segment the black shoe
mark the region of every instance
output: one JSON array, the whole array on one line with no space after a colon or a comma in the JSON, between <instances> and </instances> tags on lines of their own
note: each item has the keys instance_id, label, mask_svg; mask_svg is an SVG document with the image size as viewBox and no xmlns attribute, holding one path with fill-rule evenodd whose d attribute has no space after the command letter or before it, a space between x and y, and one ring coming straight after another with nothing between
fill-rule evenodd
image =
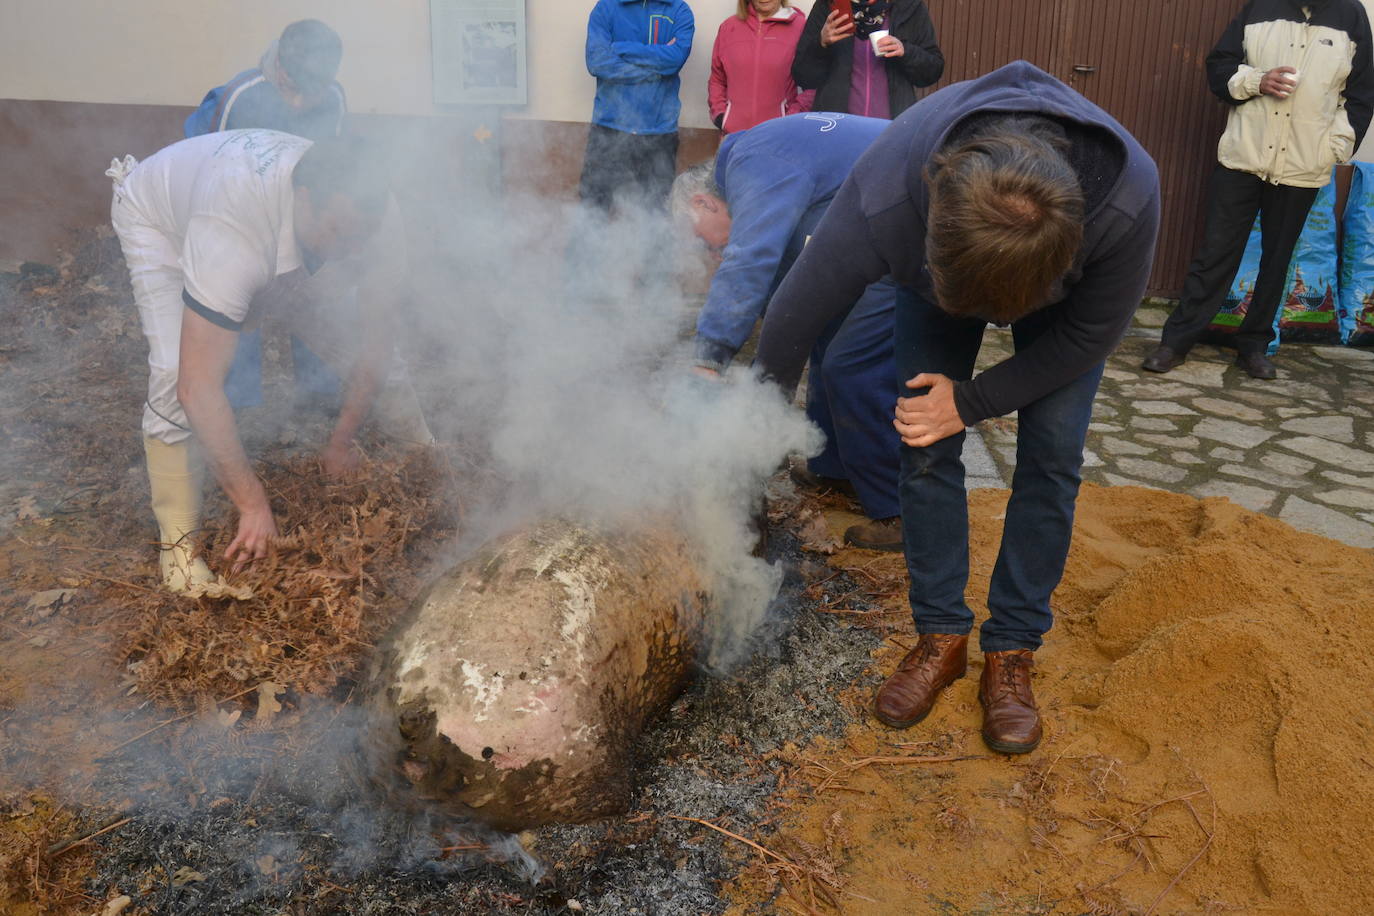
<instances>
[{"instance_id":1,"label":"black shoe","mask_svg":"<svg viewBox=\"0 0 1374 916\"><path fill-rule=\"evenodd\" d=\"M852 484L847 479L827 477L815 474L804 465L794 465L790 470L790 478L799 487L822 494L834 492L853 499L857 499L857 494Z\"/></svg>"},{"instance_id":2,"label":"black shoe","mask_svg":"<svg viewBox=\"0 0 1374 916\"><path fill-rule=\"evenodd\" d=\"M1186 354L1180 353L1165 345L1161 345L1145 358L1142 364L1142 369L1150 372L1165 373L1182 364L1185 360Z\"/></svg>"},{"instance_id":3,"label":"black shoe","mask_svg":"<svg viewBox=\"0 0 1374 916\"><path fill-rule=\"evenodd\" d=\"M1271 380L1277 378L1277 371L1272 362L1262 352L1254 352L1250 353L1238 353L1234 364L1243 369L1251 377L1257 379Z\"/></svg>"},{"instance_id":4,"label":"black shoe","mask_svg":"<svg viewBox=\"0 0 1374 916\"><path fill-rule=\"evenodd\" d=\"M844 541L850 545L864 549L892 552L902 552L904 548L900 515L888 518L871 520L863 524L849 527L845 532Z\"/></svg>"}]
</instances>

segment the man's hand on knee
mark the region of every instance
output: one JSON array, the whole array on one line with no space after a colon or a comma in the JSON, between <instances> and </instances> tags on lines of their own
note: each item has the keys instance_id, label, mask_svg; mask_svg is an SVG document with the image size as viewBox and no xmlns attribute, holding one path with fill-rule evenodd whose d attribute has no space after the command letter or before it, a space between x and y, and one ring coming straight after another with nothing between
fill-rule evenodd
<instances>
[{"instance_id":1,"label":"man's hand on knee","mask_svg":"<svg viewBox=\"0 0 1374 916\"><path fill-rule=\"evenodd\" d=\"M925 394L907 398L898 398L894 424L904 444L914 447L926 447L964 430L965 425L958 412L954 399L954 381L944 375L933 373L923 373L905 382L909 389L929 388Z\"/></svg>"}]
</instances>

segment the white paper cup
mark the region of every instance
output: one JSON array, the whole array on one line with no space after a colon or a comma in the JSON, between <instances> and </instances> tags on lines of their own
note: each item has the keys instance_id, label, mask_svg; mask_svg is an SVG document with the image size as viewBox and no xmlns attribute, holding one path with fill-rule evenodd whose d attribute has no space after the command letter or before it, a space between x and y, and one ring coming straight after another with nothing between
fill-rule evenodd
<instances>
[{"instance_id":1,"label":"white paper cup","mask_svg":"<svg viewBox=\"0 0 1374 916\"><path fill-rule=\"evenodd\" d=\"M887 30L876 30L870 34L869 39L875 55L880 57L885 55L878 49L878 43L881 39L889 36L890 32Z\"/></svg>"}]
</instances>

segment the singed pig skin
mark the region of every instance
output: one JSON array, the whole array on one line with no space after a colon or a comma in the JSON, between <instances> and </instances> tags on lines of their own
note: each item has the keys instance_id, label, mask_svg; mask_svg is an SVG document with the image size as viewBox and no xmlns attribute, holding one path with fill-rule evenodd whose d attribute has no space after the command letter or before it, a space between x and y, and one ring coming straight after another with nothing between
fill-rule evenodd
<instances>
[{"instance_id":1,"label":"singed pig skin","mask_svg":"<svg viewBox=\"0 0 1374 916\"><path fill-rule=\"evenodd\" d=\"M631 748L647 722L675 698L692 674L709 602L684 543L667 532L641 531L610 537L561 521L551 521L497 541L432 582L382 652L372 710L373 730L386 766L399 773L422 796L460 815L472 815L502 830L587 820L624 810Z\"/></svg>"}]
</instances>

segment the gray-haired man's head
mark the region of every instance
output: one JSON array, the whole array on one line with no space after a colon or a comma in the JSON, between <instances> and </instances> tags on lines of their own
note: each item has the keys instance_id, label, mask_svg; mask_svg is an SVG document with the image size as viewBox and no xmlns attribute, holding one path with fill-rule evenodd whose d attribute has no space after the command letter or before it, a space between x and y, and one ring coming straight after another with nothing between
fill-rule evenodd
<instances>
[{"instance_id":1,"label":"gray-haired man's head","mask_svg":"<svg viewBox=\"0 0 1374 916\"><path fill-rule=\"evenodd\" d=\"M731 220L728 206L715 179L716 162L712 159L692 166L677 176L670 192L670 208L674 218L691 224L693 233L715 252L723 250L729 239Z\"/></svg>"}]
</instances>

